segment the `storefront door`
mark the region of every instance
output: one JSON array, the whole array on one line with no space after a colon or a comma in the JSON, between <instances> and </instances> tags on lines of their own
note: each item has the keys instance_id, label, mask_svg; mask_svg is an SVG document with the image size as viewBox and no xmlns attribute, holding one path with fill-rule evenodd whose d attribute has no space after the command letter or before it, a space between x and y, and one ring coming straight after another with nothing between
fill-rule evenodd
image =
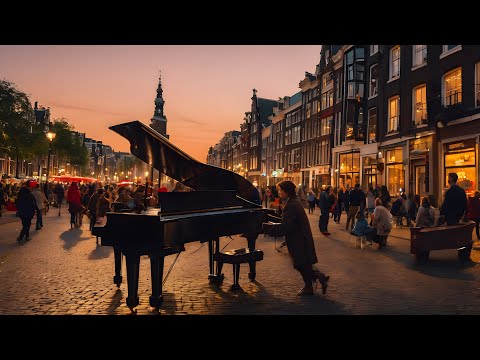
<instances>
[{"instance_id":1,"label":"storefront door","mask_svg":"<svg viewBox=\"0 0 480 360\"><path fill-rule=\"evenodd\" d=\"M426 185L426 167L425 165L421 165L419 166L415 166L415 194L418 194L420 197L427 196Z\"/></svg>"}]
</instances>

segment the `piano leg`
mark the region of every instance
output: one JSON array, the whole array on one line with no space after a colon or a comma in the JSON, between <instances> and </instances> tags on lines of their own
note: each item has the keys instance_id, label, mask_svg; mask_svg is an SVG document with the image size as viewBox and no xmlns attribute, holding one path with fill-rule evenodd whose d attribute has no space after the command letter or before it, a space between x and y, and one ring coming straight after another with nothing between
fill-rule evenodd
<instances>
[{"instance_id":1,"label":"piano leg","mask_svg":"<svg viewBox=\"0 0 480 360\"><path fill-rule=\"evenodd\" d=\"M136 255L126 255L126 262L128 289L128 296L126 300L127 305L133 314L137 312L133 310L139 303L138 290L139 274L139 270L140 256Z\"/></svg>"},{"instance_id":2,"label":"piano leg","mask_svg":"<svg viewBox=\"0 0 480 360\"><path fill-rule=\"evenodd\" d=\"M256 263L255 261L251 261L250 263L249 261L249 268L250 270L248 276L251 282L255 282L256 272ZM258 236L259 235L254 235L252 236L247 236L248 246L248 247L251 253L255 250L256 240Z\"/></svg>"},{"instance_id":3,"label":"piano leg","mask_svg":"<svg viewBox=\"0 0 480 360\"><path fill-rule=\"evenodd\" d=\"M233 264L233 273L234 283L231 287L230 291L242 290L241 286L239 284L240 265L241 264Z\"/></svg>"},{"instance_id":4,"label":"piano leg","mask_svg":"<svg viewBox=\"0 0 480 360\"><path fill-rule=\"evenodd\" d=\"M224 276L221 272L222 271L222 267L217 263L216 272L215 271L214 250L213 241L215 241L215 253L219 252L220 250L220 240L221 239L217 238L214 240L208 240L209 262L210 272L208 277L210 282L219 285L223 282Z\"/></svg>"},{"instance_id":5,"label":"piano leg","mask_svg":"<svg viewBox=\"0 0 480 360\"><path fill-rule=\"evenodd\" d=\"M121 284L123 279L122 276L122 254L120 250L114 247L114 251L115 269L115 274L113 280L113 281L117 286L119 288Z\"/></svg>"},{"instance_id":6,"label":"piano leg","mask_svg":"<svg viewBox=\"0 0 480 360\"><path fill-rule=\"evenodd\" d=\"M152 307L158 308L162 305L163 301L162 288L163 279L164 261L164 256L154 256L150 256L151 267L152 289L152 294L149 299L150 305Z\"/></svg>"}]
</instances>

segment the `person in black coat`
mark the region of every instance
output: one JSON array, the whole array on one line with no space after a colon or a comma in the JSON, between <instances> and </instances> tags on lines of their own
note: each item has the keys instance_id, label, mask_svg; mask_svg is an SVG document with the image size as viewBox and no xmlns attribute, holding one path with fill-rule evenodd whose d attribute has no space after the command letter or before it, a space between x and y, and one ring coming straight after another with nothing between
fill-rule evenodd
<instances>
[{"instance_id":1,"label":"person in black coat","mask_svg":"<svg viewBox=\"0 0 480 360\"><path fill-rule=\"evenodd\" d=\"M313 295L313 288L312 283L318 281L322 284L323 293L325 293L328 285L329 276L326 276L312 265L318 262L315 249L312 232L308 218L302 205L296 195L294 182L289 181L284 181L278 184L279 194L281 198L285 201L285 205L282 215L282 222L278 224L264 223L264 231L274 236L285 236L288 251L292 260L294 268L299 271L305 284L297 295Z\"/></svg>"},{"instance_id":2,"label":"person in black coat","mask_svg":"<svg viewBox=\"0 0 480 360\"><path fill-rule=\"evenodd\" d=\"M31 222L34 216L37 206L35 198L32 193L30 187L30 180L26 180L28 181L22 187L19 192L16 204L18 211L19 216L22 222L22 229L17 239L17 240L20 243L25 236L27 240L31 240L29 233Z\"/></svg>"},{"instance_id":3,"label":"person in black coat","mask_svg":"<svg viewBox=\"0 0 480 360\"><path fill-rule=\"evenodd\" d=\"M324 236L329 236L330 234L327 229L328 225L329 217L329 212L332 205L330 198L332 186L327 186L325 190L321 192L318 203L321 213L319 220L319 225L320 231Z\"/></svg>"},{"instance_id":4,"label":"person in black coat","mask_svg":"<svg viewBox=\"0 0 480 360\"><path fill-rule=\"evenodd\" d=\"M464 215L467 208L467 198L464 189L457 185L458 175L455 173L448 173L448 183L450 187L446 192L444 201L442 205L440 213L445 216L445 218L447 225L453 225L457 224Z\"/></svg>"}]
</instances>

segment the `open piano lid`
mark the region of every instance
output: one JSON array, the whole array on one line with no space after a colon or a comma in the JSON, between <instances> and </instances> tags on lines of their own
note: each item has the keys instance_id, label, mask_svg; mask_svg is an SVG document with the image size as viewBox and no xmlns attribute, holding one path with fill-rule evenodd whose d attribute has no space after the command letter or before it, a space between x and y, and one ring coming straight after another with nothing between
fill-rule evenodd
<instances>
[{"instance_id":1,"label":"open piano lid","mask_svg":"<svg viewBox=\"0 0 480 360\"><path fill-rule=\"evenodd\" d=\"M131 153L164 174L195 190L236 190L242 198L258 204L260 203L258 191L250 182L241 176L233 172L214 166L201 163L194 159L171 143L162 135L150 127L138 121L127 122L109 127L109 129L115 131L129 141Z\"/></svg>"}]
</instances>

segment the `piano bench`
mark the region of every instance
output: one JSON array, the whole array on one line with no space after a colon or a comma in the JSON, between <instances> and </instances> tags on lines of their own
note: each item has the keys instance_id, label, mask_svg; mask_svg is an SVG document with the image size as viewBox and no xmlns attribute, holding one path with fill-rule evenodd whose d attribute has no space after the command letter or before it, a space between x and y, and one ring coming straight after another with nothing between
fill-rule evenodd
<instances>
[{"instance_id":1,"label":"piano bench","mask_svg":"<svg viewBox=\"0 0 480 360\"><path fill-rule=\"evenodd\" d=\"M233 275L234 283L231 288L231 290L241 290L239 283L240 264L245 263L250 263L259 261L263 260L263 251L259 250L250 251L249 249L242 248L240 249L234 249L223 252L219 252L214 254L214 260L217 261L218 267L218 272L220 275L224 263L231 264L233 265Z\"/></svg>"}]
</instances>

